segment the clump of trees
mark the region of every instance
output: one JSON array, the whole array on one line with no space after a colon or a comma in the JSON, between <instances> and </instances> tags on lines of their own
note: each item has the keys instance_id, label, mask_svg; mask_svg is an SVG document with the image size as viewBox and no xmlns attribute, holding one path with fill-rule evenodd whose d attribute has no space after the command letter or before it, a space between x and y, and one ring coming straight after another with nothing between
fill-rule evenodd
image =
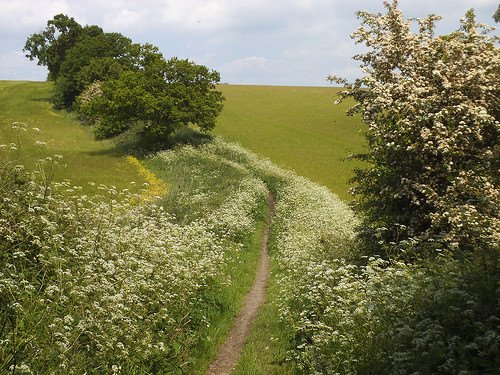
<instances>
[{"instance_id":1,"label":"clump of trees","mask_svg":"<svg viewBox=\"0 0 500 375\"><path fill-rule=\"evenodd\" d=\"M222 94L214 89L214 84L220 80L219 72L211 71L204 66L175 58L165 60L155 46L139 46L133 69L89 87L87 92L84 92L79 101L79 110L95 127L96 135L100 138L110 138L129 130L132 126L140 125L145 136L151 138L164 138L180 127L195 123L203 131L211 130L215 125L216 116L222 110Z\"/></svg>"},{"instance_id":2,"label":"clump of trees","mask_svg":"<svg viewBox=\"0 0 500 375\"><path fill-rule=\"evenodd\" d=\"M440 250L452 250L464 253L477 251L488 252L499 250L500 226L499 212L500 200L498 170L500 119L500 53L497 47L498 37L489 35L490 27L477 24L473 11L469 10L461 22L460 29L448 35L438 36L434 34L435 23L440 17L432 15L424 19L418 19L419 32L413 33L411 27L412 20L406 20L397 6L399 2L385 3L388 12L384 15L359 12L363 26L352 35L356 42L365 44L370 51L354 57L360 62L365 75L351 84L333 76L330 80L348 85L341 98L353 97L359 103L350 111L361 115L367 127L368 152L358 157L367 163L368 168L356 170L353 191L357 198L355 206L362 215L362 238L366 251L383 253L388 256L400 255L411 250L411 255L425 256Z\"/></svg>"},{"instance_id":3,"label":"clump of trees","mask_svg":"<svg viewBox=\"0 0 500 375\"><path fill-rule=\"evenodd\" d=\"M48 79L55 81L52 102L57 109L77 110L84 124L93 125L97 138L112 138L133 128L145 139L164 140L175 131L187 125L195 124L203 131L210 131L215 125L215 119L222 109L223 95L214 87L220 80L219 73L190 61L176 58L165 59L156 46L148 44L140 45L118 33L105 33L99 26L82 26L66 15L60 14L48 21L45 31L31 35L27 40L24 49L27 57L48 68Z\"/></svg>"}]
</instances>

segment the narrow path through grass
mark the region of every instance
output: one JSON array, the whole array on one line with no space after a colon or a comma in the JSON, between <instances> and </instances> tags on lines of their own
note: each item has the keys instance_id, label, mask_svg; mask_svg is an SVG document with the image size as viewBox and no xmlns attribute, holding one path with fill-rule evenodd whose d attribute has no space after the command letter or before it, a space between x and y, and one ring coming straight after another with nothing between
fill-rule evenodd
<instances>
[{"instance_id":1,"label":"narrow path through grass","mask_svg":"<svg viewBox=\"0 0 500 375\"><path fill-rule=\"evenodd\" d=\"M256 317L258 309L263 304L269 271L269 257L267 247L270 227L274 213L274 198L270 192L268 200L269 208L268 221L263 233L260 249L260 259L255 280L251 290L247 296L243 308L235 319L234 325L219 352L218 356L209 369L206 375L224 375L229 374L234 368L240 356L245 341L249 334L251 326Z\"/></svg>"}]
</instances>

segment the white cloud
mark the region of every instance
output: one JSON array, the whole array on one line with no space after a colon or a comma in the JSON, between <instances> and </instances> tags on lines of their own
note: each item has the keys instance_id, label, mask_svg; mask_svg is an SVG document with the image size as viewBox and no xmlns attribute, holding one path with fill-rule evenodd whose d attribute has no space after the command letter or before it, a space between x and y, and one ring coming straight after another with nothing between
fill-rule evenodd
<instances>
[{"instance_id":1,"label":"white cloud","mask_svg":"<svg viewBox=\"0 0 500 375\"><path fill-rule=\"evenodd\" d=\"M148 16L147 12L128 9L124 8L116 11L111 14L105 16L103 22L103 26L107 30L111 31L117 30L121 30L122 33L126 33L128 31L140 31L148 21Z\"/></svg>"},{"instance_id":2,"label":"white cloud","mask_svg":"<svg viewBox=\"0 0 500 375\"><path fill-rule=\"evenodd\" d=\"M221 78L223 82L250 83L261 83L263 82L255 82L255 77L253 82L252 82L252 78L257 76L264 77L267 79L275 73L276 67L276 63L270 59L262 56L249 56L235 59L218 67L221 74Z\"/></svg>"},{"instance_id":3,"label":"white cloud","mask_svg":"<svg viewBox=\"0 0 500 375\"><path fill-rule=\"evenodd\" d=\"M59 1L43 0L32 1L28 0L15 0L11 1L5 0L0 0L0 6L2 10L0 13L0 30L18 31L21 30L29 30L28 33L37 32L46 25L47 20L51 19L56 14L69 12L70 8L66 1L62 0Z\"/></svg>"},{"instance_id":4,"label":"white cloud","mask_svg":"<svg viewBox=\"0 0 500 375\"><path fill-rule=\"evenodd\" d=\"M42 71L19 54L27 36L44 28L48 19L59 13L64 13L75 18L80 24L96 24L108 31L119 32L138 42L149 42L158 46L166 56L177 56L190 59L220 71L225 81L249 83L297 84L324 85L326 75L345 72L351 77L358 64L350 59L359 50L348 36L360 25L354 13L360 9L376 12L383 12L383 0L153 0L0 0L0 52L2 64L0 68L0 79L12 76L14 69L21 78L32 77L35 71L40 77ZM492 16L498 5L498 0L449 0L445 1L425 0L400 0L400 6L408 17L413 16L422 17L430 13L445 15L438 32L449 32L458 26L458 20L468 8L475 7L480 21L492 24Z\"/></svg>"},{"instance_id":5,"label":"white cloud","mask_svg":"<svg viewBox=\"0 0 500 375\"><path fill-rule=\"evenodd\" d=\"M249 69L257 69L270 68L272 65L272 61L266 57L256 56L249 56L251 57L240 58L232 61L226 64L226 68L235 71L239 71Z\"/></svg>"},{"instance_id":6,"label":"white cloud","mask_svg":"<svg viewBox=\"0 0 500 375\"><path fill-rule=\"evenodd\" d=\"M183 0L179 1L165 1L162 11L162 20L169 24L184 30L196 30L211 31L237 29L242 29L257 24L261 25L274 16L274 24L278 24L282 22L281 17L292 12L300 2L294 1L285 2L281 1L257 0L252 1L236 0L210 0L206 1L200 0Z\"/></svg>"}]
</instances>

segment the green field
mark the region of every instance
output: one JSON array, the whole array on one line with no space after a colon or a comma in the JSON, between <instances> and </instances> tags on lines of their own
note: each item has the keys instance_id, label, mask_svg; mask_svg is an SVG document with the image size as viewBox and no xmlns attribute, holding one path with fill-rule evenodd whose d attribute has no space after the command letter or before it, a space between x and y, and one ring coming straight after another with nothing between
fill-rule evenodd
<instances>
[{"instance_id":1,"label":"green field","mask_svg":"<svg viewBox=\"0 0 500 375\"><path fill-rule=\"evenodd\" d=\"M354 167L359 166L358 162L344 160L352 153L361 152L365 140L360 133L361 123L360 118L347 116L344 111L353 103L346 102L340 105L334 105L339 89L326 87L287 87L265 86L219 85L225 97L224 108L214 132L229 141L239 142L242 146L270 159L277 164L295 172L329 188L343 199L348 199L348 180L353 176L352 171Z\"/></svg>"},{"instance_id":2,"label":"green field","mask_svg":"<svg viewBox=\"0 0 500 375\"><path fill-rule=\"evenodd\" d=\"M57 180L69 179L74 184L87 188L90 181L97 184L114 185L121 189L131 187L130 181L143 182L135 167L131 166L126 160L115 148L113 142L108 141L96 142L89 128L82 126L73 118L65 112L54 111L48 102L53 83L46 82L0 81L0 143L16 142L17 132L12 130L12 123L17 122L25 123L29 131L21 133L21 157L32 159L24 164L33 165L37 158L58 154L63 156L60 167L56 175ZM48 147L45 151L33 145L36 140L46 142ZM32 128L39 128L40 132L34 132Z\"/></svg>"},{"instance_id":3,"label":"green field","mask_svg":"<svg viewBox=\"0 0 500 375\"><path fill-rule=\"evenodd\" d=\"M362 142L357 130L358 120L344 116L344 107L335 107L333 102L337 89L327 88L234 86L222 85L221 89L226 97L225 108L214 133L228 140L236 141L275 162L326 185L343 198L348 198L346 181L351 175L353 163L339 160L351 152L360 150ZM94 191L88 182L116 186L120 189L131 187L130 181L143 181L137 166L130 163L114 141L95 141L90 128L81 125L71 113L53 110L49 100L53 83L41 82L1 81L0 86L0 144L11 143L20 145L19 155L23 164L32 168L37 158L58 154L63 156L61 168L55 173L55 180L69 179L91 196ZM265 174L265 167L251 166L244 151L234 151L231 146L222 146L215 141L212 152L209 145L203 152L176 149L164 160L160 157L143 161L158 177L167 180L169 193L158 202L170 214L174 214L176 224L185 226L187 233L192 221L196 223L199 218L209 218L220 209L225 225L243 225L246 221L229 215L235 203L249 195L244 186L252 179L262 184ZM214 266L218 276L210 281L198 294L196 305L180 306L179 321L189 313L194 322L186 334L172 343L170 363L173 367L206 369L230 326L233 318L253 280L266 208L258 203L252 210L256 226L235 237L240 246L232 247L231 243L225 242L227 248L224 254L225 266ZM280 337L282 328L276 320L278 313L274 304L267 304L264 309L237 370L239 374L262 373L288 374L293 371L291 365L284 362L286 338L272 343L278 350L270 350L269 331L275 337ZM196 321L198 312L209 324L202 330ZM25 124L26 132L14 131L11 126L17 122ZM47 143L47 149L35 147L36 140ZM225 228L221 233L224 242L228 240ZM191 249L196 238L185 243ZM188 365L182 355L191 355ZM191 329L197 340L188 338ZM256 169L263 168L258 176L253 176ZM277 287L272 279L273 296ZM267 355L263 358L258 354L264 350ZM148 247L152 238L141 245ZM39 345L50 352L50 346ZM216 152L229 155L227 159ZM170 233L165 229L163 235Z\"/></svg>"},{"instance_id":4,"label":"green field","mask_svg":"<svg viewBox=\"0 0 500 375\"><path fill-rule=\"evenodd\" d=\"M347 182L358 162L345 160L350 154L361 151L364 141L359 131L361 125L359 119L344 115L349 103L336 106L334 102L339 89L324 87L284 87L262 86L220 85L220 89L226 98L223 111L213 132L227 140L236 142L282 166L325 186L344 199L349 199ZM59 179L70 179L74 184L85 185L90 181L115 185L120 188L130 188L130 181L142 181L137 171L127 163L122 154L115 149L111 141L96 142L89 128L78 125L77 121L66 113L53 111L48 100L53 83L41 82L1 81L0 86L0 139L4 142L13 142L16 136L11 129L12 122L24 122L30 128L36 127L41 129L41 134L29 136L47 142L49 148L46 154L62 154L64 167L58 173ZM31 142L25 141L24 150L26 155L37 157L42 155L30 147Z\"/></svg>"}]
</instances>

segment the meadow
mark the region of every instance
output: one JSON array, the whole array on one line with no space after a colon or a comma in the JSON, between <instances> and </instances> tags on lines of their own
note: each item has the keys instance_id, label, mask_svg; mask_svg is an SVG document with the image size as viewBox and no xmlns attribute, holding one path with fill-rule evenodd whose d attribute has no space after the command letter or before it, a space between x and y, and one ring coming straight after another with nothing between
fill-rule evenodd
<instances>
[{"instance_id":1,"label":"meadow","mask_svg":"<svg viewBox=\"0 0 500 375\"><path fill-rule=\"evenodd\" d=\"M294 87L231 85L225 84L217 86L226 98L223 111L219 117L214 133L229 141L238 142L244 147L262 156L270 159L279 166L295 171L299 175L304 176L319 184L327 187L343 199L350 199L348 192L349 186L348 181L353 175L353 169L362 165L357 161L348 159L349 155L363 152L364 139L361 133L363 127L359 117L346 116L345 111L353 104L349 100L339 105L334 104L340 89L327 87Z\"/></svg>"},{"instance_id":2,"label":"meadow","mask_svg":"<svg viewBox=\"0 0 500 375\"><path fill-rule=\"evenodd\" d=\"M269 189L273 191L294 176L238 146L227 144L217 139L199 147L185 146L153 155L140 161L124 154L112 142L95 142L88 128L82 126L67 112L53 112L47 99L51 85L47 83L2 82L3 108L1 134L2 181L1 222L2 269L11 270L0 274L1 311L3 321L0 369L38 373L50 371L100 373L202 373L216 353L253 279ZM151 180L166 181L166 187L151 204ZM242 363L239 368L274 367L272 353L264 363ZM50 157L54 154L60 155L59 167L53 173L46 173L59 158ZM270 323L278 335L281 327L274 314ZM283 362L279 367L280 373L288 373L292 369ZM270 336L266 335L258 346L269 345ZM150 184L131 183L142 179Z\"/></svg>"},{"instance_id":3,"label":"meadow","mask_svg":"<svg viewBox=\"0 0 500 375\"><path fill-rule=\"evenodd\" d=\"M236 142L262 156L271 159L274 163L325 186L345 200L350 200L348 180L353 176L353 169L361 165L358 161L348 160L349 155L363 151L364 140L361 134L362 126L359 118L345 115L345 111L349 106L349 102L334 105L339 89L324 87L286 87L264 86L218 85L225 98L224 107L213 133L229 141ZM65 168L60 167L56 177L60 180L67 179L87 189L87 181L131 189L130 181L140 184L145 181L139 170L129 163L120 148L111 141L95 141L90 128L81 125L71 113L53 110L49 101L53 82L2 81L0 85L0 138L7 142L14 142L17 135L10 130L13 122L21 122L40 129L37 139L46 142L51 154L63 155ZM25 156L32 155L32 160L49 154L34 148L25 150Z\"/></svg>"},{"instance_id":4,"label":"meadow","mask_svg":"<svg viewBox=\"0 0 500 375\"><path fill-rule=\"evenodd\" d=\"M135 166L126 161L126 157L116 149L115 144L109 141L96 142L92 133L88 127L81 126L76 118L67 112L54 110L48 100L54 83L45 82L0 81L0 138L3 143L17 143L19 136L22 143L20 153L21 157L26 160L26 165L34 166L37 159L52 155L62 155L64 159L58 167L56 178L58 182L68 178L73 183L80 186L86 191L94 191L87 183L92 180L95 184L113 185L120 189L135 187L129 183L134 182L139 186L145 181ZM25 124L28 131L24 132L13 131L12 126L14 122ZM45 147L35 146L34 140L46 143ZM34 127L40 131L33 131Z\"/></svg>"},{"instance_id":5,"label":"meadow","mask_svg":"<svg viewBox=\"0 0 500 375\"><path fill-rule=\"evenodd\" d=\"M14 151L3 147L1 156L0 211L0 247L2 267L0 273L0 313L3 324L1 329L0 372L9 370L15 373L111 373L134 374L164 373L169 374L202 373L213 356L252 281L258 251L260 222L265 215L267 190L261 181L213 154L212 163L202 163L206 155L191 148L159 154L151 162L183 178L171 181L172 193L180 183L183 191L173 203L175 212L168 203L156 205L143 200L141 195L100 185L97 194L88 195L66 182L58 183L43 181L39 175L31 176L19 167ZM223 193L208 181L200 192L200 183L206 170L232 184ZM192 173L182 173L186 165ZM205 169L195 172L200 163Z\"/></svg>"}]
</instances>

